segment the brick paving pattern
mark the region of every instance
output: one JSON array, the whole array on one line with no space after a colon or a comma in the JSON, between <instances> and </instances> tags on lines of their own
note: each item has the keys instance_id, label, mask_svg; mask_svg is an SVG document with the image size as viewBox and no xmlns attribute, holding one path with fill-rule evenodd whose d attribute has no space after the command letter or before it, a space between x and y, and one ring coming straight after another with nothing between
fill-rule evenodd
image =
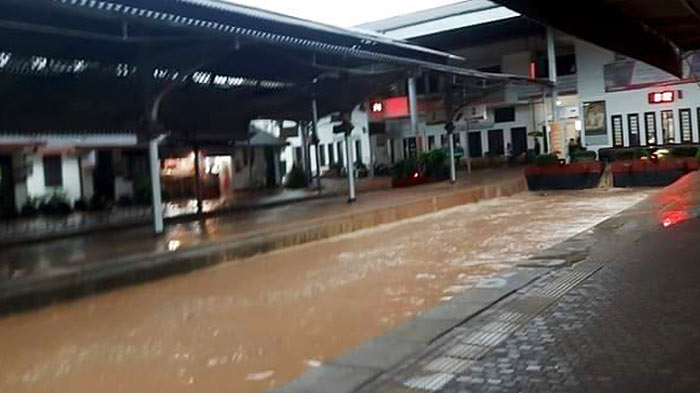
<instances>
[{"instance_id":1,"label":"brick paving pattern","mask_svg":"<svg viewBox=\"0 0 700 393\"><path fill-rule=\"evenodd\" d=\"M624 251L608 255L610 259L605 261L600 254L570 268L557 271L447 335L421 357L410 361L365 387L361 392L419 392L432 391L448 393L503 392L699 392L700 388L700 261L700 220L692 219L667 229L659 228L621 246Z\"/></svg>"}]
</instances>

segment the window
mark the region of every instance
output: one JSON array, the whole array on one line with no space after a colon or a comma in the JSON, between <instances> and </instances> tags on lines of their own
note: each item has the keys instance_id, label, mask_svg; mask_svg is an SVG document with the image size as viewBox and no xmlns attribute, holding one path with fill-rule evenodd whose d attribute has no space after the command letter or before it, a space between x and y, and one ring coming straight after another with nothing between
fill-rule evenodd
<instances>
[{"instance_id":1,"label":"window","mask_svg":"<svg viewBox=\"0 0 700 393\"><path fill-rule=\"evenodd\" d=\"M629 144L631 146L640 146L639 118L639 114L629 114L628 117Z\"/></svg>"},{"instance_id":2,"label":"window","mask_svg":"<svg viewBox=\"0 0 700 393\"><path fill-rule=\"evenodd\" d=\"M47 155L43 157L43 163L45 186L48 187L62 187L62 161L60 155Z\"/></svg>"},{"instance_id":3,"label":"window","mask_svg":"<svg viewBox=\"0 0 700 393\"><path fill-rule=\"evenodd\" d=\"M318 145L319 151L319 155L320 165L323 166L327 165L326 158L326 145L320 144Z\"/></svg>"},{"instance_id":4,"label":"window","mask_svg":"<svg viewBox=\"0 0 700 393\"><path fill-rule=\"evenodd\" d=\"M623 124L621 115L614 115L611 117L613 136L613 147L619 147L623 146Z\"/></svg>"},{"instance_id":5,"label":"window","mask_svg":"<svg viewBox=\"0 0 700 393\"><path fill-rule=\"evenodd\" d=\"M342 148L343 150L342 142L337 142L336 146L337 158L337 162L343 165L345 164L343 157L343 155Z\"/></svg>"},{"instance_id":6,"label":"window","mask_svg":"<svg viewBox=\"0 0 700 393\"><path fill-rule=\"evenodd\" d=\"M511 122L515 121L515 111L514 107L507 107L503 108L494 108L494 122L496 123Z\"/></svg>"},{"instance_id":7,"label":"window","mask_svg":"<svg viewBox=\"0 0 700 393\"><path fill-rule=\"evenodd\" d=\"M295 163L300 166L302 166L303 159L303 155L302 148L300 147L296 147L295 150ZM252 165L252 159L250 165L251 167Z\"/></svg>"},{"instance_id":8,"label":"window","mask_svg":"<svg viewBox=\"0 0 700 393\"><path fill-rule=\"evenodd\" d=\"M435 137L434 135L430 135L429 137L428 135L428 150L433 150L435 147Z\"/></svg>"},{"instance_id":9,"label":"window","mask_svg":"<svg viewBox=\"0 0 700 393\"><path fill-rule=\"evenodd\" d=\"M673 110L665 110L661 111L662 131L663 139L663 143L675 143L675 135Z\"/></svg>"},{"instance_id":10,"label":"window","mask_svg":"<svg viewBox=\"0 0 700 393\"><path fill-rule=\"evenodd\" d=\"M387 145L388 153L390 159L390 163L393 164L395 163L395 151L394 140L389 138L387 141Z\"/></svg>"},{"instance_id":11,"label":"window","mask_svg":"<svg viewBox=\"0 0 700 393\"><path fill-rule=\"evenodd\" d=\"M648 145L657 145L656 130L656 118L654 112L646 112L645 115L645 121L646 143Z\"/></svg>"},{"instance_id":12,"label":"window","mask_svg":"<svg viewBox=\"0 0 700 393\"><path fill-rule=\"evenodd\" d=\"M404 158L415 158L417 155L417 142L415 137L409 137L403 139L403 148Z\"/></svg>"},{"instance_id":13,"label":"window","mask_svg":"<svg viewBox=\"0 0 700 393\"><path fill-rule=\"evenodd\" d=\"M689 108L679 109L679 114L681 137L681 143L687 143L692 142L692 129L691 112Z\"/></svg>"}]
</instances>

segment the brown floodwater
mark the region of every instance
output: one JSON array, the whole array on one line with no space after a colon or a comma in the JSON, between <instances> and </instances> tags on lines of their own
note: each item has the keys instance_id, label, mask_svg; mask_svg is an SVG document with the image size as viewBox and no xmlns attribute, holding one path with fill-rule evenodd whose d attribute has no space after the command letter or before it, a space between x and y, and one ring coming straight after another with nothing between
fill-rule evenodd
<instances>
[{"instance_id":1,"label":"brown floodwater","mask_svg":"<svg viewBox=\"0 0 700 393\"><path fill-rule=\"evenodd\" d=\"M594 225L650 195L653 191L604 189L546 194L526 193L458 207L432 214L343 236L225 264L213 268L0 319L0 392L72 392L213 392L246 393L263 392L390 329L473 285L479 279L484 278Z\"/></svg>"}]
</instances>

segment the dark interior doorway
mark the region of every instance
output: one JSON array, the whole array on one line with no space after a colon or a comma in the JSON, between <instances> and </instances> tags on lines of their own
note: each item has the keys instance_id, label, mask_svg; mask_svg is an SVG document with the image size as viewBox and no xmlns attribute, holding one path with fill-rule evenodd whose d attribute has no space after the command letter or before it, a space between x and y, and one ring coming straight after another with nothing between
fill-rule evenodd
<instances>
[{"instance_id":1,"label":"dark interior doorway","mask_svg":"<svg viewBox=\"0 0 700 393\"><path fill-rule=\"evenodd\" d=\"M93 176L94 196L105 200L115 200L115 180L114 157L113 152L109 150L101 150L96 152L97 156L96 165Z\"/></svg>"},{"instance_id":2,"label":"dark interior doorway","mask_svg":"<svg viewBox=\"0 0 700 393\"><path fill-rule=\"evenodd\" d=\"M527 131L525 127L520 127L516 128L511 128L511 143L512 153L514 157L516 157L523 153L527 152Z\"/></svg>"},{"instance_id":3,"label":"dark interior doorway","mask_svg":"<svg viewBox=\"0 0 700 393\"><path fill-rule=\"evenodd\" d=\"M276 179L275 168L274 149L270 147L264 148L264 152L266 164L266 188L272 188L276 187L277 183Z\"/></svg>"},{"instance_id":4,"label":"dark interior doorway","mask_svg":"<svg viewBox=\"0 0 700 393\"><path fill-rule=\"evenodd\" d=\"M8 155L0 155L0 217L13 216L16 214L15 199L13 167L12 162L12 157Z\"/></svg>"},{"instance_id":5,"label":"dark interior doorway","mask_svg":"<svg viewBox=\"0 0 700 393\"><path fill-rule=\"evenodd\" d=\"M481 132L468 132L469 154L470 157L475 158L482 157L483 153L481 137Z\"/></svg>"},{"instance_id":6,"label":"dark interior doorway","mask_svg":"<svg viewBox=\"0 0 700 393\"><path fill-rule=\"evenodd\" d=\"M503 130L488 130L488 136L489 154L492 156L500 156L505 154L504 143Z\"/></svg>"}]
</instances>

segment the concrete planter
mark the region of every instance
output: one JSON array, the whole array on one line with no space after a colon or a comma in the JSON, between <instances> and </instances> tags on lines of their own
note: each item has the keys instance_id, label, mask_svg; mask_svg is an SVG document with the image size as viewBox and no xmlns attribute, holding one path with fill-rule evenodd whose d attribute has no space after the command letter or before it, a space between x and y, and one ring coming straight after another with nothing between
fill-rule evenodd
<instances>
[{"instance_id":1,"label":"concrete planter","mask_svg":"<svg viewBox=\"0 0 700 393\"><path fill-rule=\"evenodd\" d=\"M673 158L661 160L649 160L617 161L612 164L613 184L616 187L662 187L670 185L684 175L691 172L700 169L700 165L696 158L689 157L687 158Z\"/></svg>"},{"instance_id":2,"label":"concrete planter","mask_svg":"<svg viewBox=\"0 0 700 393\"><path fill-rule=\"evenodd\" d=\"M597 186L602 175L604 167L603 162L581 162L565 165L561 165L542 167L532 166L525 169L525 176L530 190L554 190L577 189L593 188Z\"/></svg>"},{"instance_id":3,"label":"concrete planter","mask_svg":"<svg viewBox=\"0 0 700 393\"><path fill-rule=\"evenodd\" d=\"M424 184L433 183L447 180L447 177L427 177L419 175L418 177L409 177L398 179L392 177L392 188L401 188L419 185Z\"/></svg>"}]
</instances>

